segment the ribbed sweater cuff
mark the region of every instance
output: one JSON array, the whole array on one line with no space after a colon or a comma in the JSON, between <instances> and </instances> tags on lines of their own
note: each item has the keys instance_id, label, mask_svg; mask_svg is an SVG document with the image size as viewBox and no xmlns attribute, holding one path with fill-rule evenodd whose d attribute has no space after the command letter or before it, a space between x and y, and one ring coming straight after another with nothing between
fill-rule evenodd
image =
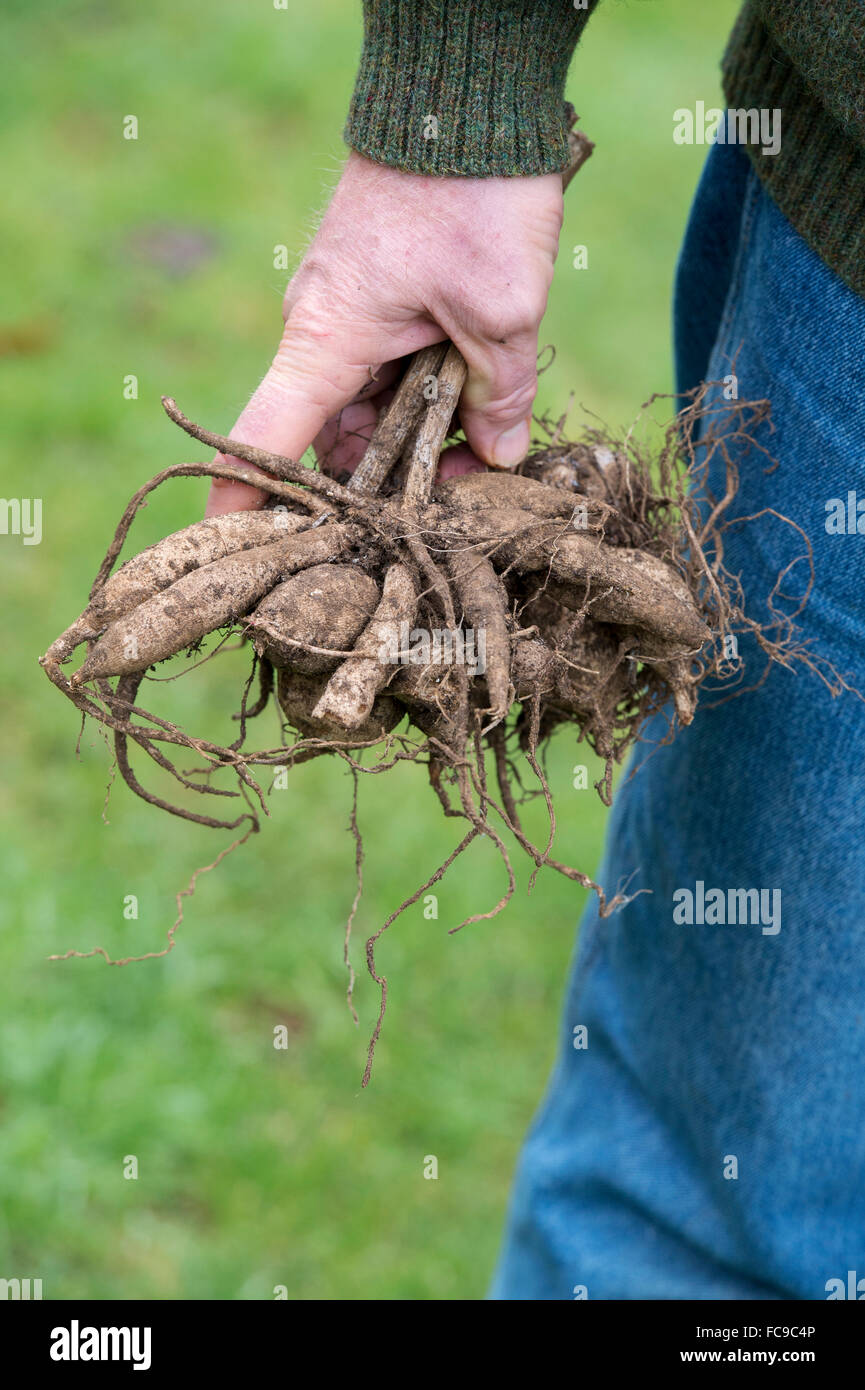
<instances>
[{"instance_id":1,"label":"ribbed sweater cuff","mask_svg":"<svg viewBox=\"0 0 865 1390\"><path fill-rule=\"evenodd\" d=\"M563 89L573 50L597 0L589 0L585 8L574 7L573 0L389 0L364 0L364 43L359 71L344 136L350 147L376 161L409 171L437 175L493 176L534 175L563 170L568 161Z\"/></svg>"}]
</instances>

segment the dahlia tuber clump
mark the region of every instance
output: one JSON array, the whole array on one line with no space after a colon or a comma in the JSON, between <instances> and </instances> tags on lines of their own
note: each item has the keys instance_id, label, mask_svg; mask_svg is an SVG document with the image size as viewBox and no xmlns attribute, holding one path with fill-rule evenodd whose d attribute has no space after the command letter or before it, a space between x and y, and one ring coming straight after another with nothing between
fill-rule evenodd
<instances>
[{"instance_id":1,"label":"dahlia tuber clump","mask_svg":"<svg viewBox=\"0 0 865 1390\"><path fill-rule=\"evenodd\" d=\"M461 820L463 835L450 857L367 941L366 962L381 991L380 1015L367 1053L366 1084L386 1005L387 983L376 967L375 942L401 911L417 900L478 837L493 841L505 867L508 888L486 918L503 909L515 888L506 836L540 868L547 865L596 893L603 916L626 900L551 856L555 825L553 801L542 770L541 750L559 727L590 746L604 764L597 792L610 804L613 773L656 710L670 708L669 736L693 719L702 689L730 681L735 638L748 632L770 662L802 662L843 686L800 641L793 615L766 598L768 621L749 617L737 581L724 568L724 534L738 486L737 462L750 447L764 464L754 431L768 419L768 402L728 402L708 385L691 395L654 450L594 428L567 442L563 423L540 422L541 437L517 473L472 473L435 482L467 369L458 349L444 342L415 354L355 473L345 480L201 429L166 398L164 408L182 430L224 456L215 463L174 464L137 490L121 519L81 616L54 642L41 661L50 679L82 713L112 731L117 768L130 788L153 805L199 824L240 833L215 862L256 831L267 808L265 778L316 757L340 757L358 780L410 759L422 766L446 816ZM205 740L142 707L138 692L151 667L183 651L197 652L211 633L238 633L252 660L240 701L238 737L227 747ZM266 508L197 522L114 567L138 510L155 487L176 476L223 476L249 482L270 495ZM218 816L148 791L130 757L130 743L191 794L234 801L239 814ZM550 811L547 843L535 845L520 823L521 772L534 780ZM252 748L249 727L275 699L282 716L280 742ZM719 461L724 491L711 496L706 479ZM592 148L573 131L574 169ZM192 876L163 952L172 948ZM82 645L87 654L71 675L64 670ZM354 804L351 822L362 862Z\"/></svg>"}]
</instances>

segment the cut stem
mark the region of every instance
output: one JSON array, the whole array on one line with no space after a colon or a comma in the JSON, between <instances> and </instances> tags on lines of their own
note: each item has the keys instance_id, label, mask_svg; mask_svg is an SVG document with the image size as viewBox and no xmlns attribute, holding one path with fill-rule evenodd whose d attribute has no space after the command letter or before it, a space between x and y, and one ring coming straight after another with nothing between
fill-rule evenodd
<instances>
[{"instance_id":1,"label":"cut stem","mask_svg":"<svg viewBox=\"0 0 865 1390\"><path fill-rule=\"evenodd\" d=\"M436 378L436 391L419 423L411 448L408 471L404 492L404 501L409 508L421 508L429 502L443 443L446 439L467 374L467 364L457 348L451 344Z\"/></svg>"},{"instance_id":2,"label":"cut stem","mask_svg":"<svg viewBox=\"0 0 865 1390\"><path fill-rule=\"evenodd\" d=\"M365 453L347 486L350 493L377 494L400 456L411 433L420 418L425 403L424 390L429 378L436 376L442 364L446 350L445 343L439 343L415 353L389 407L382 413Z\"/></svg>"}]
</instances>

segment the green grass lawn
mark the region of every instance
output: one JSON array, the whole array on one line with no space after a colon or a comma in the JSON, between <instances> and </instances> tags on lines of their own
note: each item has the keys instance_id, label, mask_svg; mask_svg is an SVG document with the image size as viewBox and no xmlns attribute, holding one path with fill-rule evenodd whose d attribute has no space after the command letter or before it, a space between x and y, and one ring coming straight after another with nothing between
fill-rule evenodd
<instances>
[{"instance_id":1,"label":"green grass lawn","mask_svg":"<svg viewBox=\"0 0 865 1390\"><path fill-rule=\"evenodd\" d=\"M114 955L157 950L174 915L174 894L229 838L166 818L117 786L102 817L111 758L97 730L86 729L76 758L77 718L38 670L36 658L79 609L127 495L162 465L197 456L159 409L162 391L216 430L228 428L268 362L278 335L284 276L272 268L275 244L299 254L340 167L342 126L360 39L360 5L338 0L280 10L261 3L5 0L0 28L6 70L0 93L0 251L7 274L0 316L3 493L43 498L43 541L36 547L3 535L2 893L0 897L0 1277L42 1278L45 1298L269 1298L280 1284L294 1300L482 1297L496 1253L514 1160L553 1059L564 979L584 894L548 872L526 896L527 872L507 913L449 937L449 927L498 900L504 878L491 845L476 845L438 887L438 920L414 906L383 941L378 955L392 994L370 1089L359 1085L379 993L362 969L362 939L445 857L455 842L418 768L364 781L359 812L366 845L366 889L355 936L359 1029L346 1009L341 928L354 891L349 779L340 765L299 768L260 836L201 882L168 958L111 970L100 958L46 964L48 954L103 945ZM562 251L542 340L557 345L538 405L561 412L573 392L572 427L591 409L614 426L628 426L651 391L670 389L669 298L676 250L704 150L673 145L673 109L718 97L717 62L737 5L605 0L572 67L569 92L598 150L569 193ZM592 872L600 854L605 815L593 792L573 789L571 768L585 757L568 734L555 741L548 766L559 812L558 856ZM165 688L165 709L227 740L244 667L230 654L193 680ZM205 485L181 481L155 499L135 526L141 544L198 518ZM122 139L123 118L138 117L139 140ZM588 270L573 269L574 245L588 246ZM533 802L528 822L543 837L543 805ZM423 1179L425 1156L438 1158L438 1181ZM138 377L138 399L123 398L126 376ZM272 1030L283 1023L290 1042L276 1051ZM137 921L123 917L129 894L140 902ZM123 1178L128 1155L138 1158L138 1179Z\"/></svg>"}]
</instances>

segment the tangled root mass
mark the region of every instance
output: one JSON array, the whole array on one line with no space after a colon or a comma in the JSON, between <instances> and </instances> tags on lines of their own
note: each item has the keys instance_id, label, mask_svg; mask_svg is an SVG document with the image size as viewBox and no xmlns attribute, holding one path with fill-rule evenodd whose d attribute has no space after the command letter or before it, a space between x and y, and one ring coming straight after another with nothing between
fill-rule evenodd
<instances>
[{"instance_id":1,"label":"tangled root mass","mask_svg":"<svg viewBox=\"0 0 865 1390\"><path fill-rule=\"evenodd\" d=\"M268 470L254 482L271 495L267 508L196 523L112 569L138 509L153 489L172 476L215 475L251 480L247 467L223 461L169 467L137 492L126 509L82 614L41 659L48 676L78 709L112 731L118 769L130 788L153 805L198 824L239 832L230 849L257 831L267 806L262 776L323 756L340 757L353 772L358 876L362 858L355 813L358 779L410 761L422 764L445 815L463 822L463 835L449 859L367 941L367 967L381 989L381 1011L369 1049L366 1083L386 1004L388 983L378 970L374 949L380 934L478 838L491 840L503 860L508 885L497 905L469 921L501 912L515 889L505 832L539 868L547 865L596 893L602 916L626 901L551 855L556 818L540 755L555 730L564 725L596 753L604 769L596 790L609 805L614 771L656 710L669 709L668 738L693 719L702 690L742 687L735 644L747 632L770 664L806 664L837 688L843 683L801 642L796 622L811 584L792 614L768 594L762 623L747 614L738 581L724 566L724 540L743 456L773 466L754 433L768 418L768 402L725 402L706 385L691 395L654 450L595 428L566 443L561 422L541 421L542 436L517 474L479 473L433 481L466 367L454 348L442 345L417 354L354 476L345 481L210 433L186 420L170 399L164 408L188 434L229 456ZM218 631L239 632L253 659L241 700L238 737L226 747L195 736L137 704L146 670ZM238 815L220 816L169 802L144 788L129 757L130 742L198 797L239 799ZM525 767L547 803L550 833L541 847L525 834L519 811ZM283 715L282 742L251 749L248 726L275 698ZM725 490L717 497L708 491L708 469L720 460ZM70 677L63 669L83 643L86 659ZM180 770L175 750L197 755L199 766ZM802 554L810 567L810 545L801 531Z\"/></svg>"}]
</instances>

